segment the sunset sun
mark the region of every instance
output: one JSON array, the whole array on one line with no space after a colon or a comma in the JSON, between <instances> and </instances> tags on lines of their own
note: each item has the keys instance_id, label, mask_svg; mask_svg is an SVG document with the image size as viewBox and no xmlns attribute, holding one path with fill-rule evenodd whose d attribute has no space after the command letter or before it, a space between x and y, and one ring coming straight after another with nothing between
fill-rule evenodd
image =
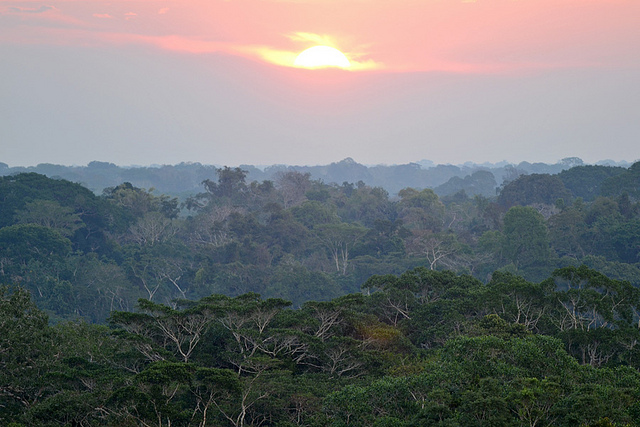
<instances>
[{"instance_id":1,"label":"sunset sun","mask_svg":"<svg viewBox=\"0 0 640 427\"><path fill-rule=\"evenodd\" d=\"M312 69L333 67L342 68L349 68L351 64L347 57L337 49L329 46L315 46L301 52L296 58L294 62L294 67L307 68Z\"/></svg>"}]
</instances>

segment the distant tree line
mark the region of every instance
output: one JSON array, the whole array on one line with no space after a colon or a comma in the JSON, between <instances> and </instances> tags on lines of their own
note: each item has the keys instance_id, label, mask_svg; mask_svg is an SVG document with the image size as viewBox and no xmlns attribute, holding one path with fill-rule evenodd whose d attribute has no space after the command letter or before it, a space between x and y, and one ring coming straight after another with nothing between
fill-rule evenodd
<instances>
[{"instance_id":1,"label":"distant tree line","mask_svg":"<svg viewBox=\"0 0 640 427\"><path fill-rule=\"evenodd\" d=\"M354 183L361 181L373 187L381 187L393 195L402 189L409 187L418 189L431 188L441 197L452 194L464 189L470 197L479 194L488 197L496 196L496 187L523 174L556 174L577 166L584 166L584 162L575 156L560 160L554 164L522 162L516 165L505 162L480 164L466 163L462 165L438 165L426 160L410 164L365 166L349 158L326 165L310 166L275 165L260 168L252 165L240 165L240 169L245 170L249 181L274 181L278 174L292 172L309 173L312 179L329 184L347 182ZM216 175L218 167L196 163L182 163L175 165L135 166L122 167L108 162L92 161L86 166L67 166L45 163L27 167L13 166L0 162L0 176L34 172L54 178L80 183L98 194L106 187L113 187L128 181L138 188L155 188L159 193L184 198L201 190L202 181ZM621 170L630 166L627 162L608 161L598 162L598 166L617 166Z\"/></svg>"}]
</instances>

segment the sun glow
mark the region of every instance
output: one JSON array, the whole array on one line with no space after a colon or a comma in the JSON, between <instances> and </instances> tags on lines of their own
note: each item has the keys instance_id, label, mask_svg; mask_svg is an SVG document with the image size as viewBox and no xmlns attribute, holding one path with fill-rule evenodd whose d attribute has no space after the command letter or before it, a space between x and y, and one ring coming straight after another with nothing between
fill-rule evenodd
<instances>
[{"instance_id":1,"label":"sun glow","mask_svg":"<svg viewBox=\"0 0 640 427\"><path fill-rule=\"evenodd\" d=\"M315 46L301 52L296 58L293 65L296 67L313 69L333 67L342 68L347 68L351 67L351 63L345 55L337 49L327 46Z\"/></svg>"}]
</instances>

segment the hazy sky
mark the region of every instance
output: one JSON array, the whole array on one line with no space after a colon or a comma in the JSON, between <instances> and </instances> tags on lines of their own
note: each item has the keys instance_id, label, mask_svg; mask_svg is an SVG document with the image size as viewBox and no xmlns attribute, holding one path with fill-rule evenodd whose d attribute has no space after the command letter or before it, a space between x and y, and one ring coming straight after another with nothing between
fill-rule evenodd
<instances>
[{"instance_id":1,"label":"hazy sky","mask_svg":"<svg viewBox=\"0 0 640 427\"><path fill-rule=\"evenodd\" d=\"M605 159L634 161L640 157L640 0L152 0L0 1L0 161L13 166L42 163L85 164L95 159L125 165L194 161L210 164L322 164L350 157L361 163L404 163L426 158L440 163L519 161L553 161L575 155L589 162ZM314 45L328 45L343 51L353 66L349 69L308 70L292 67L296 54Z\"/></svg>"}]
</instances>

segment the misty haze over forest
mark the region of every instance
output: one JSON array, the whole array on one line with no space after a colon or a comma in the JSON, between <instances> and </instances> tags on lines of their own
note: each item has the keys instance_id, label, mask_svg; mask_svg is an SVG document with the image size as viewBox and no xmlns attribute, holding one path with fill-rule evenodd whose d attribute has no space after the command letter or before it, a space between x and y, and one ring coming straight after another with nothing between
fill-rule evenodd
<instances>
[{"instance_id":1,"label":"misty haze over forest","mask_svg":"<svg viewBox=\"0 0 640 427\"><path fill-rule=\"evenodd\" d=\"M421 160L414 163L395 165L363 165L349 158L326 165L300 166L279 164L273 165L238 165L247 172L247 181L273 180L278 173L293 171L310 174L311 179L320 180L328 184L356 183L361 181L368 185L381 187L393 194L404 188L433 188L439 196L452 194L463 189L471 196L478 194L488 197L496 195L496 188L520 175L536 173L556 174L572 167L587 164L577 157L568 157L553 164L522 162L516 164L503 161L492 163L436 164L429 160ZM45 163L34 166L10 166L0 161L0 176L26 172L34 172L79 183L98 194L105 188L116 186L124 182L129 182L136 187L152 189L159 193L185 197L202 190L202 181L213 178L221 165L207 165L196 162L185 162L174 165L120 166L108 162L92 161L86 166L67 166ZM607 160L601 160L595 165L628 167L634 162Z\"/></svg>"}]
</instances>

